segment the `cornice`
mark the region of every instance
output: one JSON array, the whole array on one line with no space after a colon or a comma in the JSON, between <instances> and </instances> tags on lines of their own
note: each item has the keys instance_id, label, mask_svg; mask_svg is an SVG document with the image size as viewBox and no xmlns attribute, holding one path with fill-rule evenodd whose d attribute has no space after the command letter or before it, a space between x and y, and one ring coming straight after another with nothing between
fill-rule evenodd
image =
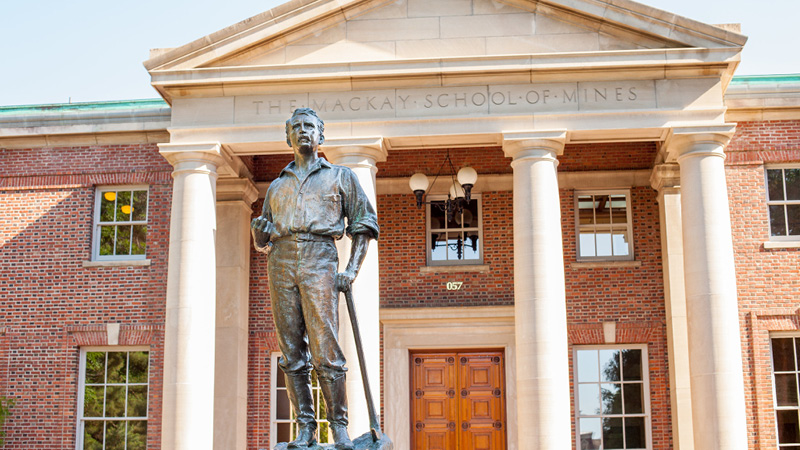
<instances>
[{"instance_id":1,"label":"cornice","mask_svg":"<svg viewBox=\"0 0 800 450\"><path fill-rule=\"evenodd\" d=\"M475 83L476 78L483 80L512 75L518 80L531 83L607 79L659 79L698 76L718 76L727 84L734 68L739 63L741 48L680 48L676 49L645 49L608 52L585 52L492 56L481 56L341 63L329 63L163 70L151 70L152 84L169 102L178 97L212 97L337 90L355 90L368 83L375 89L385 79L390 86L404 86L463 85Z\"/></svg>"}]
</instances>

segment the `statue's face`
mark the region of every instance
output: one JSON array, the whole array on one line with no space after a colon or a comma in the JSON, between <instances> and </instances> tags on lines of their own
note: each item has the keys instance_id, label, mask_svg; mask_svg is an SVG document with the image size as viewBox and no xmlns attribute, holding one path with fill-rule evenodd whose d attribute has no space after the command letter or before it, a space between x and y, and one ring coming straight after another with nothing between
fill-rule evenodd
<instances>
[{"instance_id":1,"label":"statue's face","mask_svg":"<svg viewBox=\"0 0 800 450\"><path fill-rule=\"evenodd\" d=\"M292 118L290 122L290 127L288 133L288 137L293 149L304 153L316 150L320 142L320 134L318 126L318 122L315 117L301 114Z\"/></svg>"}]
</instances>

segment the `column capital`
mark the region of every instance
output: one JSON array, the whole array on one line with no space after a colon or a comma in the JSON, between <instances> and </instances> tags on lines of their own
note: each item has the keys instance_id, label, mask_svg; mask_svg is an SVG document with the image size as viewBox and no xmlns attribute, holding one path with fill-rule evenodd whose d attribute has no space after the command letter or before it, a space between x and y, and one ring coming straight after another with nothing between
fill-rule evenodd
<instances>
[{"instance_id":1,"label":"column capital","mask_svg":"<svg viewBox=\"0 0 800 450\"><path fill-rule=\"evenodd\" d=\"M257 200L259 195L258 189L252 180L245 178L223 178L217 181L217 202L224 201L240 201L249 206Z\"/></svg>"},{"instance_id":2,"label":"column capital","mask_svg":"<svg viewBox=\"0 0 800 450\"><path fill-rule=\"evenodd\" d=\"M376 163L386 161L387 155L383 137L366 137L364 138L353 138L331 139L326 140L321 149L321 150L332 163L351 167L356 166L374 167Z\"/></svg>"},{"instance_id":3,"label":"column capital","mask_svg":"<svg viewBox=\"0 0 800 450\"><path fill-rule=\"evenodd\" d=\"M224 163L222 152L221 143L196 143L188 144L158 143L159 153L169 162L174 166L180 163L188 161L199 161L212 163L218 166Z\"/></svg>"},{"instance_id":4,"label":"column capital","mask_svg":"<svg viewBox=\"0 0 800 450\"><path fill-rule=\"evenodd\" d=\"M659 164L654 167L651 173L650 182L652 188L659 192L661 192L666 189L674 189L680 187L680 168L679 164L669 163L667 164Z\"/></svg>"},{"instance_id":5,"label":"column capital","mask_svg":"<svg viewBox=\"0 0 800 450\"><path fill-rule=\"evenodd\" d=\"M663 145L666 162L674 162L689 156L715 156L724 157L723 149L728 143L735 132L736 124L721 124L717 125L695 126L676 127L672 128Z\"/></svg>"},{"instance_id":6,"label":"column capital","mask_svg":"<svg viewBox=\"0 0 800 450\"><path fill-rule=\"evenodd\" d=\"M544 158L555 159L554 156L563 154L564 148L566 141L566 130L550 130L548 131L531 131L503 133L503 149L506 156L517 160L525 158Z\"/></svg>"}]
</instances>

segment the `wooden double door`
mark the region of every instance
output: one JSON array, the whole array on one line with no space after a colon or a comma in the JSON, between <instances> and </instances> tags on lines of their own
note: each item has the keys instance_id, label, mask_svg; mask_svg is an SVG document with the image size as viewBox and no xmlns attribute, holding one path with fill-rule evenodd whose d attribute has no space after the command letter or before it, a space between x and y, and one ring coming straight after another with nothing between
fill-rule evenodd
<instances>
[{"instance_id":1,"label":"wooden double door","mask_svg":"<svg viewBox=\"0 0 800 450\"><path fill-rule=\"evenodd\" d=\"M412 449L417 450L504 450L506 445L505 384L504 379L504 356L502 351L411 352L411 387Z\"/></svg>"}]
</instances>

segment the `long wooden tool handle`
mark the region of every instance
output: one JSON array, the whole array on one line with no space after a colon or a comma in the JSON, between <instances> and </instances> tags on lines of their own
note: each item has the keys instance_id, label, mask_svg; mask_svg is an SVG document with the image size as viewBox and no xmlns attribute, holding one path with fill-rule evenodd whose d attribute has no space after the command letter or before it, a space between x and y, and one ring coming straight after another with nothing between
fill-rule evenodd
<instances>
[{"instance_id":1,"label":"long wooden tool handle","mask_svg":"<svg viewBox=\"0 0 800 450\"><path fill-rule=\"evenodd\" d=\"M352 290L347 290L345 294L349 315L353 330L361 374L365 392L373 439L377 440L382 433L380 425L371 393L363 351L362 342L354 303L352 295Z\"/></svg>"}]
</instances>

